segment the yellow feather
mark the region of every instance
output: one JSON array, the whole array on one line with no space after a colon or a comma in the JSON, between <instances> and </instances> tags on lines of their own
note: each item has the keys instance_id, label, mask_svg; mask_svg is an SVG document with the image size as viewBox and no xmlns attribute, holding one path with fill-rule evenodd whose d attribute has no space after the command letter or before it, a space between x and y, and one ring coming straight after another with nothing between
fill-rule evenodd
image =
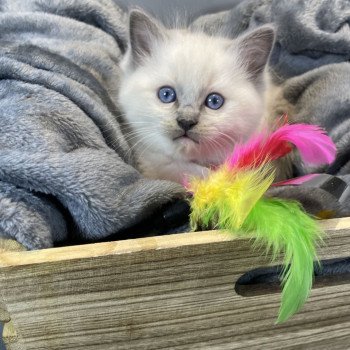
<instances>
[{"instance_id":1,"label":"yellow feather","mask_svg":"<svg viewBox=\"0 0 350 350\"><path fill-rule=\"evenodd\" d=\"M223 227L227 224L234 229L239 229L255 204L260 199L270 186L274 179L274 170L270 165L266 164L257 169L239 169L239 171L223 166L217 171L211 173L207 179L191 179L189 188L195 195L191 204L192 211L191 220L194 230L197 226L197 223L203 223L206 227L209 223L215 227L219 226Z\"/></svg>"},{"instance_id":2,"label":"yellow feather","mask_svg":"<svg viewBox=\"0 0 350 350\"><path fill-rule=\"evenodd\" d=\"M227 208L231 208L229 213L230 227L237 229L241 228L242 225L248 215L257 202L265 193L274 181L275 174L273 168L269 165L266 164L258 169L251 169L237 172L231 185L226 190L225 199Z\"/></svg>"}]
</instances>

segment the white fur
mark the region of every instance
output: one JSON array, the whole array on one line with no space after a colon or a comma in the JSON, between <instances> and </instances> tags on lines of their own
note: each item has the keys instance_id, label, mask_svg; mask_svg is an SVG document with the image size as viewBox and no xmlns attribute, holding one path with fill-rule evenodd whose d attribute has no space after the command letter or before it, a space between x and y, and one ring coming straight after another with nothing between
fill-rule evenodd
<instances>
[{"instance_id":1,"label":"white fur","mask_svg":"<svg viewBox=\"0 0 350 350\"><path fill-rule=\"evenodd\" d=\"M123 76L120 88L119 101L131 130L128 137L138 160L139 169L146 177L171 180L181 183L186 175L206 176L209 167L220 164L232 150L236 142L245 140L263 124L263 113L264 109L263 92L250 80L241 57L238 42L229 39L209 36L187 30L167 30L165 38L152 44L152 54L136 67L132 63L131 52L127 54L122 64ZM200 121L191 131L199 143L188 140L174 140L181 130L176 121L177 108L187 106L200 110ZM178 103L164 104L158 98L157 93L161 86L171 86L177 91ZM226 99L224 104L220 110L211 110L204 105L206 97L213 92L219 93Z\"/></svg>"}]
</instances>

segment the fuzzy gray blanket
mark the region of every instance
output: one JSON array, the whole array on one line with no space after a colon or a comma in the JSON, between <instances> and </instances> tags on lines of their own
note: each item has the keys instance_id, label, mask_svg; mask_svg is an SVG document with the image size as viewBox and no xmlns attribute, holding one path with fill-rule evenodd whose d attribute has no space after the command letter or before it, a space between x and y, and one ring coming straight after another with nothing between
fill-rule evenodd
<instances>
[{"instance_id":1,"label":"fuzzy gray blanket","mask_svg":"<svg viewBox=\"0 0 350 350\"><path fill-rule=\"evenodd\" d=\"M30 249L44 248L66 239L69 231L79 237L90 240L100 239L124 230L143 220L168 203L182 197L184 192L180 185L164 181L154 181L145 179L135 170L131 153L120 127L121 116L116 103L119 71L118 63L126 45L126 15L110 0L99 1L95 0L9 0L0 2L0 192L0 236L15 239Z\"/></svg>"},{"instance_id":2,"label":"fuzzy gray blanket","mask_svg":"<svg viewBox=\"0 0 350 350\"><path fill-rule=\"evenodd\" d=\"M270 62L274 75L275 81L280 83L287 79L307 72L313 69L329 64L347 62L350 58L350 3L346 0L242 0L233 9L225 12L204 16L195 21L194 26L199 26L212 34L222 30L222 26L234 37L247 30L253 29L264 24L271 23L277 28L277 39Z\"/></svg>"},{"instance_id":3,"label":"fuzzy gray blanket","mask_svg":"<svg viewBox=\"0 0 350 350\"><path fill-rule=\"evenodd\" d=\"M0 236L15 239L30 249L45 248L74 236L80 239L97 240L117 235L138 224L145 230L144 220L161 228L170 208L185 196L181 186L169 182L144 179L135 169L131 151L122 133L121 126L122 116L116 103L117 99L119 69L118 64L126 46L126 16L112 0L1 0L0 8ZM347 129L350 100L349 84L350 66L347 62L350 52L349 16L350 6L348 1L282 0L246 0L230 11L201 18L194 25L205 22L206 31L215 32L217 26L226 26L233 35L267 22L274 22L278 27L278 39L270 61L275 81L281 89L283 97L292 108L299 119L323 125L335 140L340 150L336 164L326 171L334 175L349 173L347 164L350 145ZM275 189L279 195L300 199L310 212L318 212L325 206L337 215L347 214L348 203L326 187L317 185L317 191L299 187ZM342 192L347 190L347 176L341 179ZM160 213L161 220L150 219L154 213Z\"/></svg>"}]
</instances>

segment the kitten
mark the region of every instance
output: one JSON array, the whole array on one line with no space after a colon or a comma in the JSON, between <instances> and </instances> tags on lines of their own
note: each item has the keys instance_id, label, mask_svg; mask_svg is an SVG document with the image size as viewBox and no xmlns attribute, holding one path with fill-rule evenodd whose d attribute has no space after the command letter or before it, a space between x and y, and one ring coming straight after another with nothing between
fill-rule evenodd
<instances>
[{"instance_id":1,"label":"kitten","mask_svg":"<svg viewBox=\"0 0 350 350\"><path fill-rule=\"evenodd\" d=\"M265 124L263 116L264 106L264 95L266 84L264 76L265 67L274 41L274 30L267 25L234 40L221 36L210 36L197 30L183 29L167 29L162 24L140 11L131 11L129 30L130 39L128 51L121 65L123 73L120 88L119 101L125 115L128 127L127 135L138 162L140 172L149 178L166 179L181 183L186 175L205 176L210 168L221 164L232 150L235 143L243 141Z\"/></svg>"}]
</instances>

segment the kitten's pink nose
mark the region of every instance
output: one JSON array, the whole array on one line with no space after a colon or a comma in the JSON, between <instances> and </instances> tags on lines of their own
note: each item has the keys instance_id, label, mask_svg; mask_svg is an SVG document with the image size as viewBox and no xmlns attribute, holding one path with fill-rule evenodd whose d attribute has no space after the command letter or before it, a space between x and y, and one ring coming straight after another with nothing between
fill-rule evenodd
<instances>
[{"instance_id":1,"label":"kitten's pink nose","mask_svg":"<svg viewBox=\"0 0 350 350\"><path fill-rule=\"evenodd\" d=\"M197 124L198 124L198 121L190 119L177 119L177 122L180 127L186 132L188 131Z\"/></svg>"}]
</instances>

